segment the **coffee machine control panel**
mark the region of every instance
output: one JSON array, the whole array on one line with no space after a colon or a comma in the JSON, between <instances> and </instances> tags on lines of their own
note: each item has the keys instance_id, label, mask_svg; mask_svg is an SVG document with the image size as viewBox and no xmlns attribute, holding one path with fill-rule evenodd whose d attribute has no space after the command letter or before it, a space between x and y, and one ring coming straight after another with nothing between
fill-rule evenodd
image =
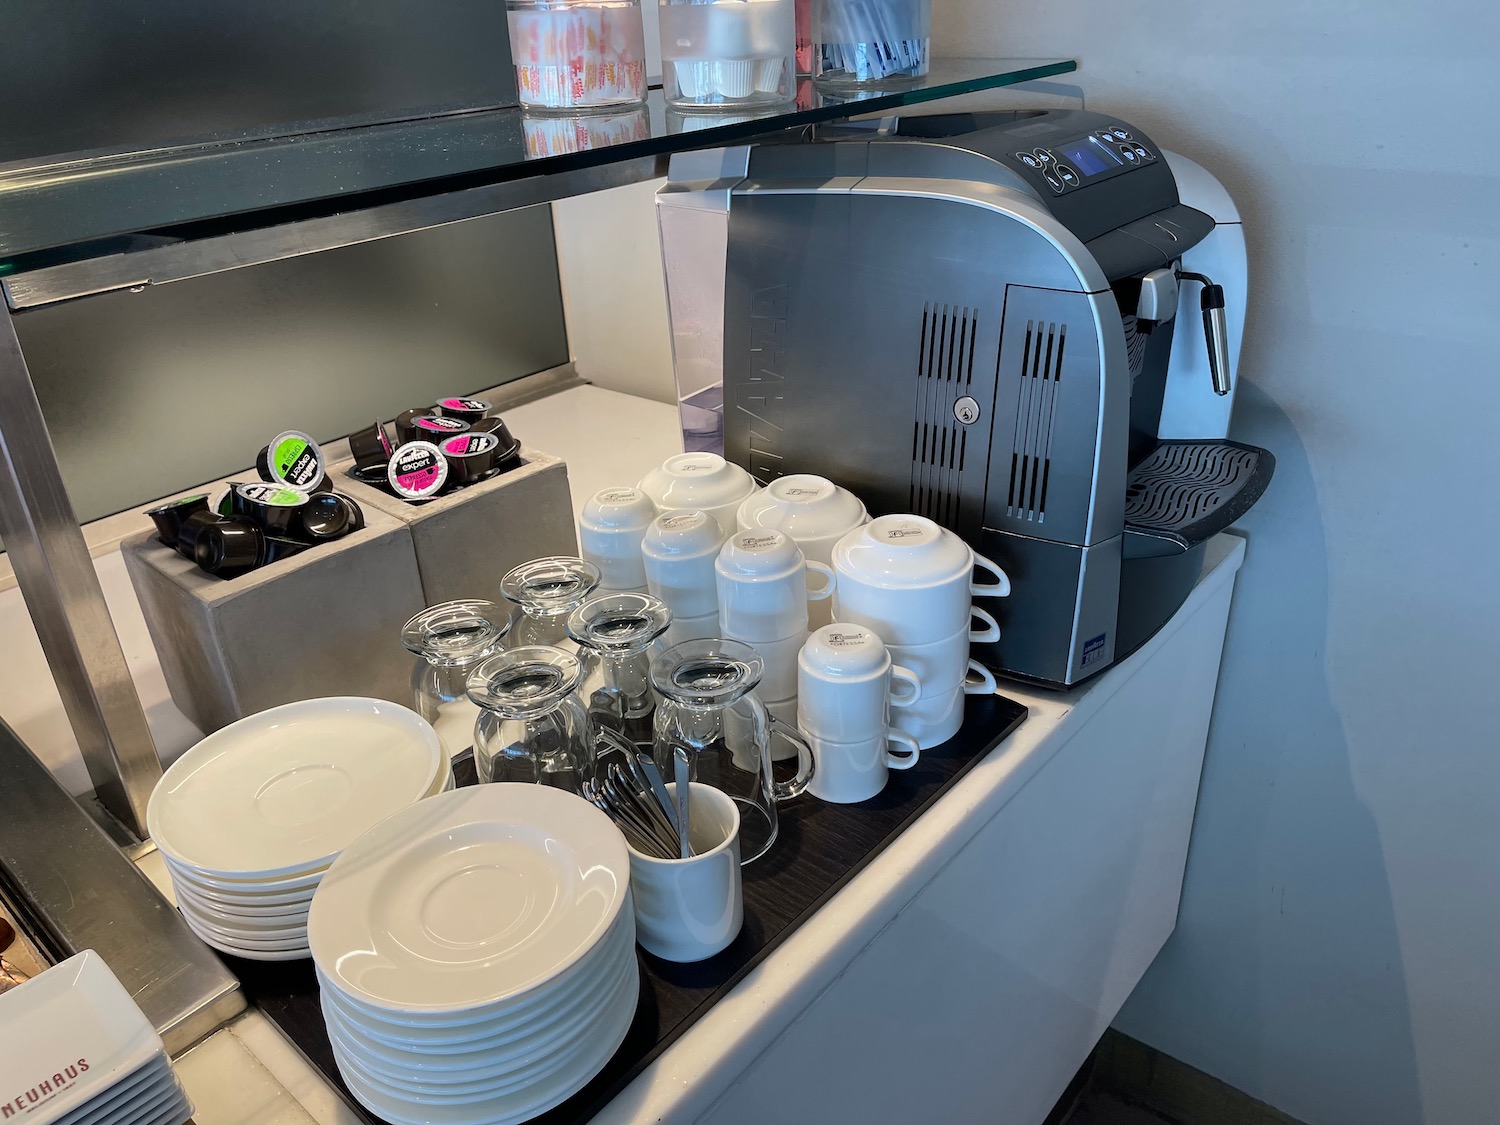
<instances>
[{"instance_id":1,"label":"coffee machine control panel","mask_svg":"<svg viewBox=\"0 0 1500 1125\"><path fill-rule=\"evenodd\" d=\"M1012 156L1015 161L1041 178L1054 194L1060 195L1087 183L1154 162L1158 159L1158 154L1145 144L1139 142L1124 125L1114 124L1074 139L1032 149L1016 151Z\"/></svg>"}]
</instances>

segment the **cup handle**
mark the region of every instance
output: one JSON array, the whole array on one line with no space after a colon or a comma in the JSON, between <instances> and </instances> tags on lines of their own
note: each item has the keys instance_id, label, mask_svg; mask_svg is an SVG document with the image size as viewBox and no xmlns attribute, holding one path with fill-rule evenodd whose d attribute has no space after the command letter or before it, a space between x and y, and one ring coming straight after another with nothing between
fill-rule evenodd
<instances>
[{"instance_id":1,"label":"cup handle","mask_svg":"<svg viewBox=\"0 0 1500 1125\"><path fill-rule=\"evenodd\" d=\"M974 566L991 574L997 580L992 583L976 583L971 581L971 595L976 596L1006 597L1011 594L1011 586L1009 578L1005 571L992 561L975 553Z\"/></svg>"},{"instance_id":2,"label":"cup handle","mask_svg":"<svg viewBox=\"0 0 1500 1125\"><path fill-rule=\"evenodd\" d=\"M920 756L920 746L916 739L902 731L892 728L887 731L887 768L893 770L906 770L917 764ZM900 753L892 748L892 744L900 748Z\"/></svg>"},{"instance_id":3,"label":"cup handle","mask_svg":"<svg viewBox=\"0 0 1500 1125\"><path fill-rule=\"evenodd\" d=\"M966 695L989 695L996 694L998 689L997 682L992 672L980 662L970 659L968 669L963 688ZM973 675L978 675L978 681L973 681L967 677Z\"/></svg>"},{"instance_id":4,"label":"cup handle","mask_svg":"<svg viewBox=\"0 0 1500 1125\"><path fill-rule=\"evenodd\" d=\"M922 685L920 678L916 673L907 668L893 664L890 671L890 685L888 695L890 706L899 708L910 707L920 699Z\"/></svg>"},{"instance_id":5,"label":"cup handle","mask_svg":"<svg viewBox=\"0 0 1500 1125\"><path fill-rule=\"evenodd\" d=\"M986 611L976 606L971 606L971 612L972 618L977 618L986 624L983 630L977 630L972 627L972 619L969 639L971 643L987 643L997 641L1001 638L1001 631L995 618Z\"/></svg>"},{"instance_id":6,"label":"cup handle","mask_svg":"<svg viewBox=\"0 0 1500 1125\"><path fill-rule=\"evenodd\" d=\"M790 800L802 794L806 789L814 774L815 767L813 754L810 745L795 728L767 713L768 725L768 738L781 737L796 748L798 757L798 772L792 780L785 782L773 782L772 795L778 803Z\"/></svg>"},{"instance_id":7,"label":"cup handle","mask_svg":"<svg viewBox=\"0 0 1500 1125\"><path fill-rule=\"evenodd\" d=\"M832 596L836 583L836 577L833 570L826 565L816 561L808 560L806 566L808 574L807 597L809 601L819 601L824 600ZM812 581L813 575L820 575L823 580L821 584L815 587Z\"/></svg>"}]
</instances>

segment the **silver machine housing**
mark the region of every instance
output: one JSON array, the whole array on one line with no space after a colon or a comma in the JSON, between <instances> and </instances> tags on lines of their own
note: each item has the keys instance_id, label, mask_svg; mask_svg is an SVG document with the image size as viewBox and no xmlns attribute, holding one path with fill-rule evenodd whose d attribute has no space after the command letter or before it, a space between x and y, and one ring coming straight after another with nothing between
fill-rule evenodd
<instances>
[{"instance_id":1,"label":"silver machine housing","mask_svg":"<svg viewBox=\"0 0 1500 1125\"><path fill-rule=\"evenodd\" d=\"M718 448L763 483L790 472L824 475L856 493L874 514L916 511L955 531L1011 575L1014 593L1000 605L1002 639L976 653L1002 675L1063 687L1098 673L1148 639L1176 610L1199 575L1204 542L1249 508L1264 490L1275 463L1267 452L1227 441L1245 289L1244 245L1232 201L1213 177L1114 118L1078 110L892 118L675 158L658 206L685 436L690 448ZM1203 315L1178 315L1201 298Z\"/></svg>"}]
</instances>

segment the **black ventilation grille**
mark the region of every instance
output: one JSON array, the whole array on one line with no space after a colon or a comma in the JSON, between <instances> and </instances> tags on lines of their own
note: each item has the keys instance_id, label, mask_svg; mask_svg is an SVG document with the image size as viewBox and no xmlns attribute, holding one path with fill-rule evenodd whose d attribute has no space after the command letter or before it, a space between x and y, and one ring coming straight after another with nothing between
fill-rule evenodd
<instances>
[{"instance_id":1,"label":"black ventilation grille","mask_svg":"<svg viewBox=\"0 0 1500 1125\"><path fill-rule=\"evenodd\" d=\"M1266 450L1227 441L1172 441L1162 443L1129 474L1124 517L1127 527L1180 538L1191 545L1228 526L1257 500L1269 482L1275 461Z\"/></svg>"},{"instance_id":2,"label":"black ventilation grille","mask_svg":"<svg viewBox=\"0 0 1500 1125\"><path fill-rule=\"evenodd\" d=\"M1141 373L1150 334L1138 330L1137 317L1127 314L1122 317L1130 372L1133 379Z\"/></svg>"},{"instance_id":3,"label":"black ventilation grille","mask_svg":"<svg viewBox=\"0 0 1500 1125\"><path fill-rule=\"evenodd\" d=\"M1007 516L1042 523L1045 517L1051 467L1050 460L1054 416L1066 342L1066 325L1028 319L1020 373L1010 479L1007 497Z\"/></svg>"},{"instance_id":4,"label":"black ventilation grille","mask_svg":"<svg viewBox=\"0 0 1500 1125\"><path fill-rule=\"evenodd\" d=\"M923 309L913 437L910 510L951 528L957 524L960 516L961 478L967 456L967 428L958 423L953 410L958 399L971 392L977 328L977 309L928 303Z\"/></svg>"}]
</instances>

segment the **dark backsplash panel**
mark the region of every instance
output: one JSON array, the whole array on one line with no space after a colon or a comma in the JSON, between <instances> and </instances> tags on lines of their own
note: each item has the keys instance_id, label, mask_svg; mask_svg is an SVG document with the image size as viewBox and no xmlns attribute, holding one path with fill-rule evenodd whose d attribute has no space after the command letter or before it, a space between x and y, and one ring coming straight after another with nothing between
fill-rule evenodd
<instances>
[{"instance_id":1,"label":"dark backsplash panel","mask_svg":"<svg viewBox=\"0 0 1500 1125\"><path fill-rule=\"evenodd\" d=\"M586 1122L641 1071L942 795L949 787L1014 731L1027 716L1024 706L1000 696L967 697L964 727L954 739L922 754L919 763L910 770L891 773L887 787L878 797L857 805L826 804L806 795L780 807L780 834L771 852L744 870L744 927L734 943L713 958L689 966L666 962L637 949L641 970L641 996L634 1021L617 1053L589 1085L560 1106L533 1120L544 1125ZM251 998L346 1096L323 1024L311 962L267 963L225 958ZM459 784L473 784L472 763L462 765Z\"/></svg>"}]
</instances>

